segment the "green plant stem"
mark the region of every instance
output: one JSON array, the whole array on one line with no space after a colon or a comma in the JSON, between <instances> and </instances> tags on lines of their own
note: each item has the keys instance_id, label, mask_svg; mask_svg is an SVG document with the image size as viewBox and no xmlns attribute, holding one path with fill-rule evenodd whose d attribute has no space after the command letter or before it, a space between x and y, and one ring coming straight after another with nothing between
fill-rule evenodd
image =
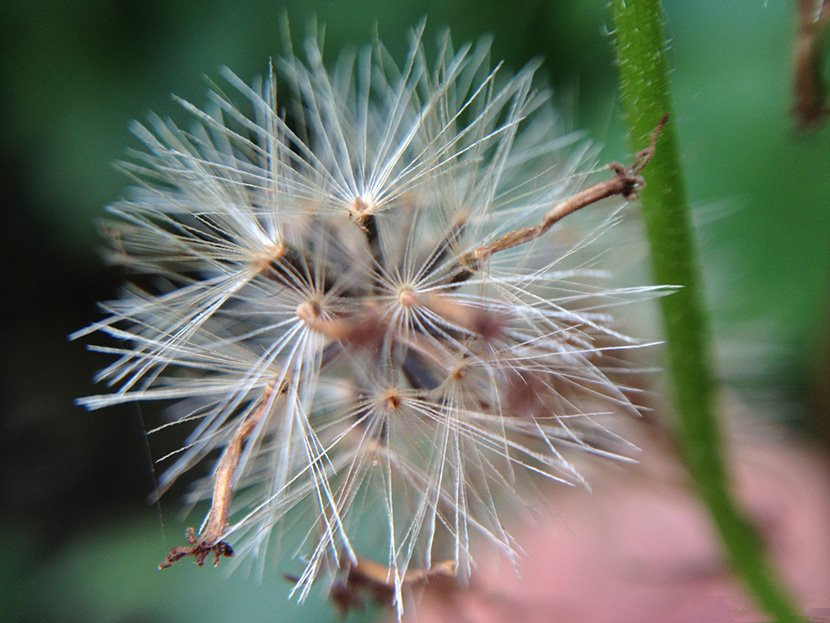
<instances>
[{"instance_id":1,"label":"green plant stem","mask_svg":"<svg viewBox=\"0 0 830 623\"><path fill-rule=\"evenodd\" d=\"M767 562L760 539L751 525L742 515L731 496L714 407L713 377L710 366L707 319L702 305L698 265L681 169L677 153L674 126L671 119L662 133L654 156L644 173L646 180L641 196L654 276L657 282L683 286L679 291L660 300L665 334L667 365L677 417L677 438L700 496L710 512L727 552L732 566L755 596L758 604L778 622L802 621L787 591L780 586ZM616 51L621 80L621 94L629 129L632 150L637 151L647 144L651 132L663 115L671 110L660 0L611 0L614 19Z\"/></svg>"}]
</instances>

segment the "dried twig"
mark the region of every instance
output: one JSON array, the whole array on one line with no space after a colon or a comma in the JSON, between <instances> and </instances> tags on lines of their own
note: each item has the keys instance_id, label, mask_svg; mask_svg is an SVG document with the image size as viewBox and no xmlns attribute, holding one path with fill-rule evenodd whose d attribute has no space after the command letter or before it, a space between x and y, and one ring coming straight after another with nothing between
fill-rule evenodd
<instances>
[{"instance_id":1,"label":"dried twig","mask_svg":"<svg viewBox=\"0 0 830 623\"><path fill-rule=\"evenodd\" d=\"M186 539L189 545L173 547L159 566L160 570L166 568L184 557L193 557L198 565L203 566L205 559L212 553L214 557L214 566L218 566L220 557L230 557L234 555L232 547L221 538L227 528L234 487L234 476L246 441L268 409L273 389L269 387L265 392L259 407L239 424L231 440L225 449L214 474L213 494L207 523L203 531L197 536L194 528L189 527L186 532Z\"/></svg>"},{"instance_id":2,"label":"dried twig","mask_svg":"<svg viewBox=\"0 0 830 623\"><path fill-rule=\"evenodd\" d=\"M627 167L615 162L608 166L616 175L608 180L597 183L555 204L551 210L547 212L539 224L510 231L502 235L490 243L478 247L459 257L462 273L453 277L453 283L465 280L492 254L529 242L541 236L564 217L582 208L612 196L620 195L628 199L636 199L638 190L644 183L641 174L654 155L656 144L663 128L668 121L668 114L665 114L652 132L649 145L637 154L632 165Z\"/></svg>"},{"instance_id":3,"label":"dried twig","mask_svg":"<svg viewBox=\"0 0 830 623\"><path fill-rule=\"evenodd\" d=\"M369 559L361 558L348 566L345 580L334 583L330 592L330 599L343 617L352 609L362 610L364 606L363 594L368 594L377 605L393 606L395 591L392 572L388 567ZM403 584L411 586L423 585L436 578L455 576L456 568L455 562L451 560L444 560L427 568L408 569L402 580Z\"/></svg>"},{"instance_id":4,"label":"dried twig","mask_svg":"<svg viewBox=\"0 0 830 623\"><path fill-rule=\"evenodd\" d=\"M830 112L830 107L827 103L827 87L822 78L822 42L824 34L830 23L830 0L798 0L798 23L795 44L795 63L794 82L795 100L793 111L799 126L803 128L817 123Z\"/></svg>"}]
</instances>

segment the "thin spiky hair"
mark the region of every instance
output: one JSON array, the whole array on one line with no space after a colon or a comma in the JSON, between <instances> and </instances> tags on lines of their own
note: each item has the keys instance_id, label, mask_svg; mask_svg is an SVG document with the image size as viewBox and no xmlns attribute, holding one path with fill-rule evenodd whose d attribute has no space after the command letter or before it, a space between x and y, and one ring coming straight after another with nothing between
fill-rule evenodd
<instances>
[{"instance_id":1,"label":"thin spiky hair","mask_svg":"<svg viewBox=\"0 0 830 623\"><path fill-rule=\"evenodd\" d=\"M159 484L160 492L197 464L219 452L212 476L198 482L191 499L212 499L211 511L189 545L173 549L163 567L184 556L215 556L248 553L262 562L290 514L307 519L295 555L304 562L294 590L303 599L321 570L348 575L384 548L389 592L401 616L404 588L434 568L469 575L473 533L513 556L513 544L499 512L505 499L523 501L534 477L572 484L584 482L565 450L624 459L625 443L600 421L610 414L637 413L619 373L627 368L623 352L648 345L622 333L610 313L615 307L657 296L664 288L610 288L598 263L598 239L619 221L618 208L576 241L557 233L560 218L605 196L634 194L643 164L619 169L606 186L576 192L591 171L592 148L575 133L562 133L546 92L533 89L533 66L505 78L501 63L490 69L488 41L454 50L447 32L431 63L423 49L423 24L412 32L408 56L398 66L380 42L344 58L331 73L324 66L318 36L306 39L304 60L290 53L250 87L226 68L222 73L232 93L214 84L205 110L181 100L196 122L189 132L157 117L133 129L145 146L123 165L135 184L127 198L109 206L113 261L158 278L149 290L130 285L119 300L101 305L107 317L74 335L108 334L117 345L91 347L116 358L96 377L114 390L79 401L89 408L147 400L171 401L171 423L193 426L183 447L160 460L170 464ZM381 515L382 530L365 529Z\"/></svg>"}]
</instances>

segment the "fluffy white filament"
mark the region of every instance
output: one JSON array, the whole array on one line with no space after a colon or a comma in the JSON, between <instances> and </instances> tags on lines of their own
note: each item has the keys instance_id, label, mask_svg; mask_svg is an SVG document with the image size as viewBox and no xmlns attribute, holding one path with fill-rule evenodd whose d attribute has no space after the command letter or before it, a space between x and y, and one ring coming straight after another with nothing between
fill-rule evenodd
<instances>
[{"instance_id":1,"label":"fluffy white filament","mask_svg":"<svg viewBox=\"0 0 830 623\"><path fill-rule=\"evenodd\" d=\"M589 153L574 134L560 134L546 94L532 89L530 68L507 79L499 66L490 70L487 44L453 50L446 36L433 63L427 62L418 30L403 64L395 65L380 42L340 62L333 72L324 68L318 43L307 42L304 61L292 56L279 63L264 82L249 86L226 70L231 96L215 88L204 111L183 101L197 121L189 132L157 118L135 130L146 147L125 166L136 182L129 197L111 207L112 258L134 271L156 276L150 291L130 286L120 300L103 305L108 317L77 334L103 333L116 339L98 349L116 357L99 375L114 391L81 400L90 409L131 401L173 400L172 419L194 427L181 451L167 458L161 490L205 458L215 459L244 420L265 409L245 443L236 473L232 520L225 534L239 552L263 556L289 513L308 519L297 552L305 566L296 587L303 598L321 569L335 570L383 550L399 613L406 570L450 560L464 576L470 571L472 539L483 536L511 556L514 548L498 514L504 500L521 499L528 476L579 484L581 477L564 454L571 448L613 457L619 441L598 422L603 414L634 410L613 371L625 368L618 351L643 345L618 331L610 314L616 306L658 294L660 288L611 289L602 285L607 274L594 266L596 238L616 222L616 212L588 235L573 241L557 229L473 266L460 260L510 230L538 222L543 213L580 185ZM210 498L209 478L198 486L195 497Z\"/></svg>"}]
</instances>

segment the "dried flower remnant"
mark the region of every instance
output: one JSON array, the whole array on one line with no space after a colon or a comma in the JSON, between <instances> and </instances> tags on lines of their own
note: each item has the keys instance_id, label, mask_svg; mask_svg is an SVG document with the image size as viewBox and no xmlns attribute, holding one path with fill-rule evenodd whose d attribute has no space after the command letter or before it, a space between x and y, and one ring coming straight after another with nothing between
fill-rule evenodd
<instances>
[{"instance_id":1,"label":"dried flower remnant","mask_svg":"<svg viewBox=\"0 0 830 623\"><path fill-rule=\"evenodd\" d=\"M798 125L802 129L817 125L830 111L828 104L826 79L823 75L823 45L830 22L830 0L797 0L797 8L798 18L794 49L795 56L794 87L795 102L792 110Z\"/></svg>"},{"instance_id":2,"label":"dried flower remnant","mask_svg":"<svg viewBox=\"0 0 830 623\"><path fill-rule=\"evenodd\" d=\"M602 284L605 273L592 265L595 240L619 220L618 208L586 237L565 245L552 231L561 218L611 195L634 198L663 122L632 166L611 165L611 177L584 188L589 151L575 134L560 134L547 92L533 90L531 67L507 79L499 66L490 70L486 43L453 51L448 35L441 41L435 62L427 62L418 29L403 65L397 66L379 42L326 71L317 41L307 41L305 62L291 55L254 87L225 72L236 97L214 90L205 111L183 102L200 124L190 133L157 118L135 130L148 149L124 166L137 183L130 197L110 207L116 261L137 272L159 276L153 292L130 286L120 300L103 305L108 317L76 335L108 334L118 345L93 347L117 358L98 375L115 390L80 401L89 408L146 400L171 401L171 422L194 426L182 450L162 459L170 464L159 485L160 492L197 463L218 455L212 477L198 482L193 498L212 500L203 528L187 532L188 545L173 547L162 568L178 560L248 554L263 560L287 524L304 526L297 552L304 565L293 590L303 599L321 570L328 573L347 608L364 589L401 610L403 589L438 575L471 573L470 541L477 536L513 556L512 542L497 512L503 500L522 499L523 480L537 477L576 485L583 479L562 452L570 448L615 458L623 444L600 421L607 413L636 412L619 380L622 351L646 345L618 331L610 310L666 292L660 287L611 288ZM285 111L277 100L277 79L291 106ZM381 545L387 552L383 563L370 562ZM383 528L365 529L379 517Z\"/></svg>"},{"instance_id":3,"label":"dried flower remnant","mask_svg":"<svg viewBox=\"0 0 830 623\"><path fill-rule=\"evenodd\" d=\"M329 591L329 598L342 617L352 610L364 610L366 597L371 598L373 604L392 607L395 603L395 588L389 579L394 575L391 569L369 559L358 559L355 563L347 562L345 569L341 570L341 578L335 580ZM455 562L450 560L433 563L430 569L416 568L407 569L402 580L403 585L418 586L454 577L456 573ZM300 579L287 573L283 577L294 584Z\"/></svg>"}]
</instances>

